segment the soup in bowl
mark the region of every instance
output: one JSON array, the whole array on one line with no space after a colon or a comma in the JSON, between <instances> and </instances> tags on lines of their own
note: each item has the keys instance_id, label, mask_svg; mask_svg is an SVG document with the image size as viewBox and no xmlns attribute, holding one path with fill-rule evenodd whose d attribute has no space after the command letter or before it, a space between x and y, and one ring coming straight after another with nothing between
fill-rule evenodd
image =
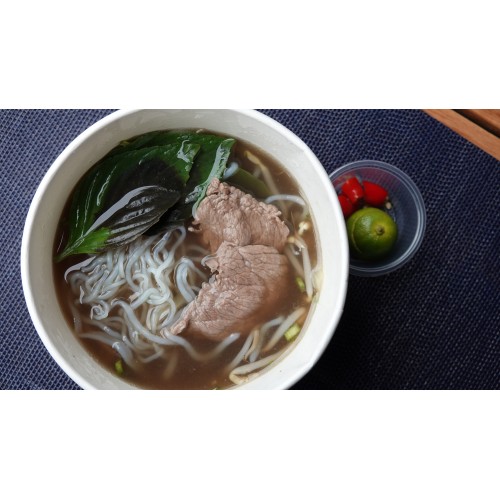
<instances>
[{"instance_id":1,"label":"soup in bowl","mask_svg":"<svg viewBox=\"0 0 500 500\"><path fill-rule=\"evenodd\" d=\"M255 111L215 110L138 110L116 112L96 123L71 143L49 169L34 197L25 226L21 255L23 285L27 304L36 329L50 353L68 375L83 388L225 389L230 388L278 389L290 387L312 367L326 347L342 314L348 276L348 251L343 218L329 178L316 157L299 138L273 120Z\"/></svg>"}]
</instances>

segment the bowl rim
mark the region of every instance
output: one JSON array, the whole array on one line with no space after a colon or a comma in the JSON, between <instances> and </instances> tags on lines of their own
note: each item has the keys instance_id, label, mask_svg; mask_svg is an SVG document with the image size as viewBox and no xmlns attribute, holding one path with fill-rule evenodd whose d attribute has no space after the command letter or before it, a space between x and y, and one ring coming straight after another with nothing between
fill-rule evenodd
<instances>
[{"instance_id":1,"label":"bowl rim","mask_svg":"<svg viewBox=\"0 0 500 500\"><path fill-rule=\"evenodd\" d=\"M84 389L98 389L95 385L79 373L66 359L64 354L60 352L47 331L36 304L31 277L32 270L29 265L29 256L32 245L32 232L35 216L48 188L59 171L74 151L91 137L110 124L130 115L143 111L155 111L151 110L132 109L115 111L92 124L71 141L51 164L42 179L32 199L25 221L22 238L20 258L22 285L26 303L33 324L46 349L63 371L77 384ZM304 376L319 359L331 340L342 315L346 298L349 273L349 257L347 235L340 231L340 255L345 262L339 263L340 281L335 285L338 289L338 306L325 322L324 327L328 334L322 335L312 351L308 351L307 361L302 361L288 378L279 384L274 384L273 389L284 389L290 387ZM327 189L329 204L334 207L335 216L343 220L341 210L332 185L325 169L313 152L299 137L279 122L256 110L233 109L237 114L241 114L264 124L275 130L287 140L297 146L306 157L324 185L332 189ZM238 387L242 389L260 389L258 381L264 378L266 373ZM287 358L291 358L296 349L292 349L279 361L279 365L285 363Z\"/></svg>"},{"instance_id":2,"label":"bowl rim","mask_svg":"<svg viewBox=\"0 0 500 500\"><path fill-rule=\"evenodd\" d=\"M427 218L425 203L422 195L416 184L410 176L397 167L384 161L376 160L364 159L347 163L334 170L329 176L333 186L335 180L344 174L362 167L368 168L373 167L383 170L397 177L402 183L410 194L416 206L418 218L416 231L412 240L406 251L397 259L387 264L368 268L354 264L350 259L349 268L352 275L363 277L376 277L388 274L401 268L412 259L420 247L423 241L425 233Z\"/></svg>"}]
</instances>

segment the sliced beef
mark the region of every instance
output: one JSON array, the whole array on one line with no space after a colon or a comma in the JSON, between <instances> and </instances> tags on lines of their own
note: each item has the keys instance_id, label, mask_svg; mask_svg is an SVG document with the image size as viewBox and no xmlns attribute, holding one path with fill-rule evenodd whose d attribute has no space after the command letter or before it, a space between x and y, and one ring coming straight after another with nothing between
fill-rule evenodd
<instances>
[{"instance_id":1,"label":"sliced beef","mask_svg":"<svg viewBox=\"0 0 500 500\"><path fill-rule=\"evenodd\" d=\"M264 245L273 247L282 252L286 242L289 232L288 228L280 218L280 212L275 206L261 202L238 189L225 183L221 183L218 179L213 179L207 191L207 195L198 207L194 223L203 233L203 237L213 253L217 250L223 241L229 242L239 246L254 245Z\"/></svg>"},{"instance_id":2,"label":"sliced beef","mask_svg":"<svg viewBox=\"0 0 500 500\"><path fill-rule=\"evenodd\" d=\"M190 333L197 334L216 340L220 340L235 332L248 334L253 324L262 322L261 317L272 314L283 287L287 286L289 278L289 266L287 258L279 253L274 247L261 245L239 246L223 241L214 257L206 262L214 273L209 283L204 283L195 301L188 305L182 317L172 328L172 333L179 334L185 330Z\"/></svg>"}]
</instances>

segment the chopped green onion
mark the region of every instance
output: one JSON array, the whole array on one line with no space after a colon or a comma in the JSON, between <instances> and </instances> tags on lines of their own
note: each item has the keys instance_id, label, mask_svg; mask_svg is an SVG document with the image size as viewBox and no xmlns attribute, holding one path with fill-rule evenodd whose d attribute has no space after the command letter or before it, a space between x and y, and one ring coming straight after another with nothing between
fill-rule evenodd
<instances>
[{"instance_id":1,"label":"chopped green onion","mask_svg":"<svg viewBox=\"0 0 500 500\"><path fill-rule=\"evenodd\" d=\"M298 335L301 330L301 327L296 323L294 323L285 333L284 335L287 341L291 341L292 340Z\"/></svg>"},{"instance_id":2,"label":"chopped green onion","mask_svg":"<svg viewBox=\"0 0 500 500\"><path fill-rule=\"evenodd\" d=\"M119 375L123 375L124 369L123 371L123 367L122 360L120 359L116 361L114 365L116 373Z\"/></svg>"},{"instance_id":3,"label":"chopped green onion","mask_svg":"<svg viewBox=\"0 0 500 500\"><path fill-rule=\"evenodd\" d=\"M295 280L300 291L303 293L306 291L306 288L304 280L299 276L297 276Z\"/></svg>"}]
</instances>

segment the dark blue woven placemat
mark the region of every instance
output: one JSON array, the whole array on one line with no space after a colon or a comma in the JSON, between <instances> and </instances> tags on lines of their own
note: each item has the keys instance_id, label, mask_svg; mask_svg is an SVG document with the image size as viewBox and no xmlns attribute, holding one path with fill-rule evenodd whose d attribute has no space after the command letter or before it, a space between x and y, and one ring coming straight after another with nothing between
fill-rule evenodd
<instances>
[{"instance_id":1,"label":"dark blue woven placemat","mask_svg":"<svg viewBox=\"0 0 500 500\"><path fill-rule=\"evenodd\" d=\"M351 277L343 316L333 339L320 361L294 388L303 389L500 389L500 269L498 256L500 245L500 163L419 110L263 110L267 114L292 130L308 144L329 172L350 161L369 158L394 164L409 174L420 188L426 203L428 220L425 240L416 257L405 267L387 276L373 279ZM0 389L77 389L76 385L62 372L44 348L29 318L22 292L19 265L19 256L23 226L32 196L47 169L68 143L87 127L111 111L107 110L0 110L0 193L2 201L0 220L2 250L0 292Z\"/></svg>"}]
</instances>

